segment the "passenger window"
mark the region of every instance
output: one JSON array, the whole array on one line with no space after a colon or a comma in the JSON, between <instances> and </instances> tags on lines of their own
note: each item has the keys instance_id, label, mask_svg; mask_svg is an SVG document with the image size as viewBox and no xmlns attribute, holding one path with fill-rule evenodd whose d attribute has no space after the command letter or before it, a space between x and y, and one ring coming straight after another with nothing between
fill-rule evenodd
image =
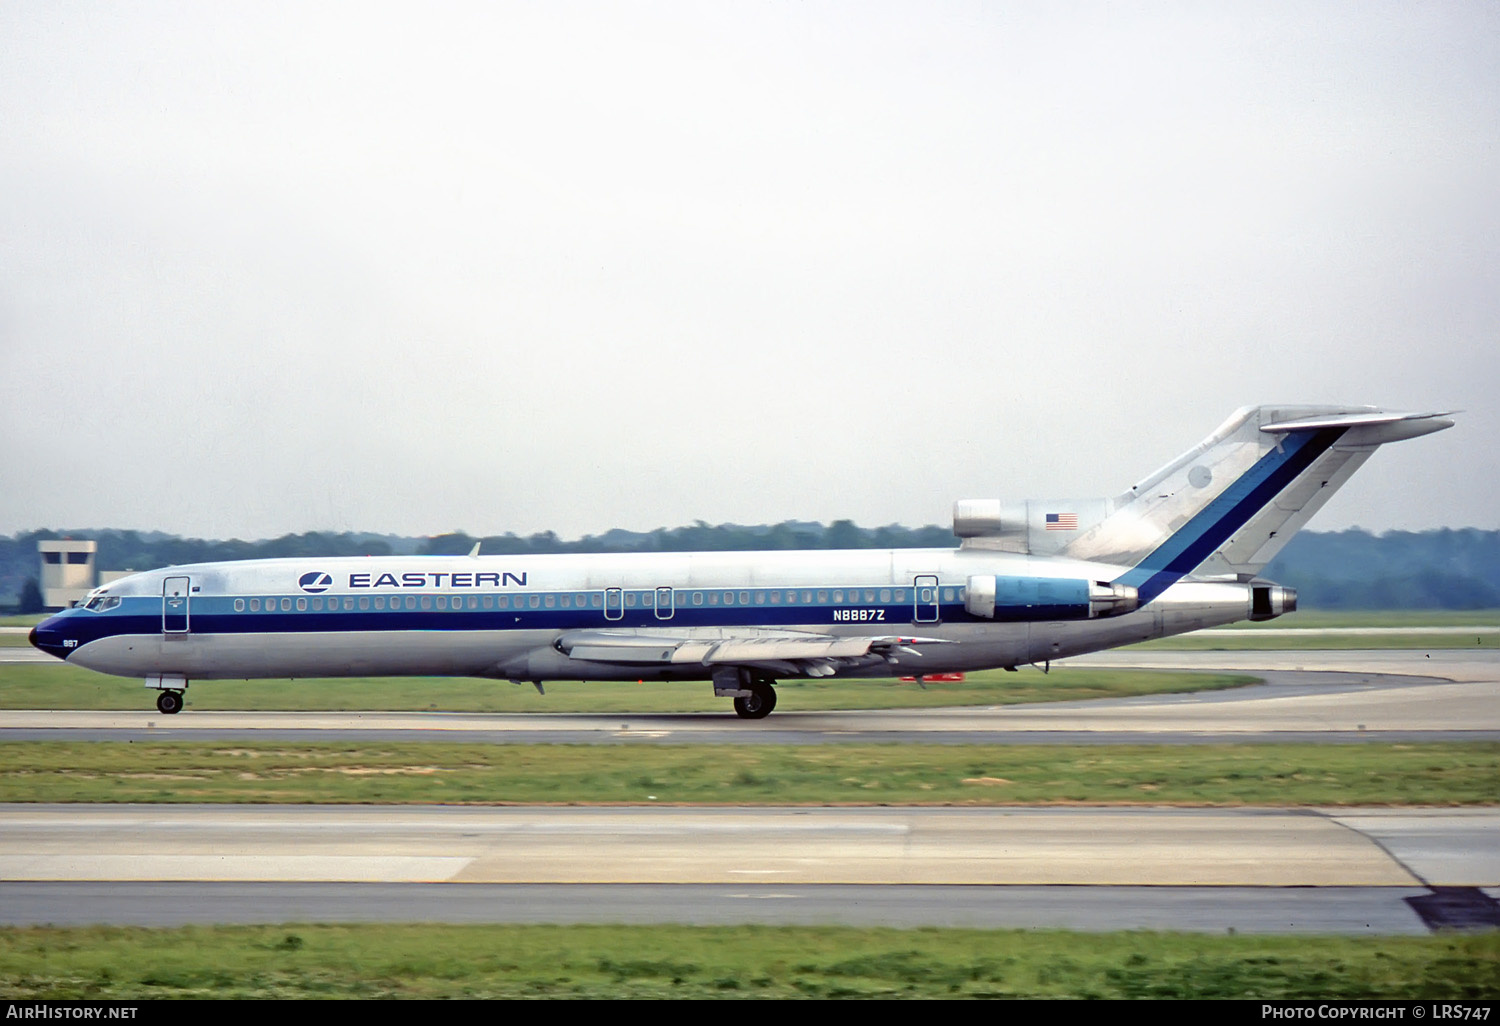
<instances>
[{"instance_id":1,"label":"passenger window","mask_svg":"<svg viewBox=\"0 0 1500 1026\"><path fill-rule=\"evenodd\" d=\"M243 612L245 609L245 600L241 599L236 599L234 602L234 612Z\"/></svg>"},{"instance_id":2,"label":"passenger window","mask_svg":"<svg viewBox=\"0 0 1500 1026\"><path fill-rule=\"evenodd\" d=\"M283 598L280 600L281 604L281 611L291 611L291 600L288 598Z\"/></svg>"},{"instance_id":3,"label":"passenger window","mask_svg":"<svg viewBox=\"0 0 1500 1026\"><path fill-rule=\"evenodd\" d=\"M298 598L296 601L296 607L299 612L307 611L307 599L303 598Z\"/></svg>"}]
</instances>

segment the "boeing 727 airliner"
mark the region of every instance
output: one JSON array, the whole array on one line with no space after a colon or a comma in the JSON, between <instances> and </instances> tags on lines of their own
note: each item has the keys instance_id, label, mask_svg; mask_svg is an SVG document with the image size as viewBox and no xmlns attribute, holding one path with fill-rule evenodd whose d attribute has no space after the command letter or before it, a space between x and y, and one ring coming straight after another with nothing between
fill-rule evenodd
<instances>
[{"instance_id":1,"label":"boeing 727 airliner","mask_svg":"<svg viewBox=\"0 0 1500 1026\"><path fill-rule=\"evenodd\" d=\"M460 675L542 684L552 680L705 680L745 718L764 718L774 707L776 678L905 676L1025 665L1232 622L1269 619L1296 609L1296 593L1257 576L1285 543L1379 445L1450 428L1446 414L1389 412L1369 407L1242 407L1203 442L1119 496L1091 500L963 501L954 504L955 549L530 556L400 557L260 560L178 566L124 577L92 592L83 604L46 619L30 633L31 644L71 663L115 675L144 678L162 713L177 713L190 680L397 675Z\"/></svg>"}]
</instances>

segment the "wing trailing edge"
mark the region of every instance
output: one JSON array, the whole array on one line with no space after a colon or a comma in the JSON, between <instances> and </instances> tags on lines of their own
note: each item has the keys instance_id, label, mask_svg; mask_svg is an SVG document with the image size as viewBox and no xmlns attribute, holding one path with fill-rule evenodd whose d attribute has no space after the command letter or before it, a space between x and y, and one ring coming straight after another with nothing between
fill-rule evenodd
<instances>
[{"instance_id":1,"label":"wing trailing edge","mask_svg":"<svg viewBox=\"0 0 1500 1026\"><path fill-rule=\"evenodd\" d=\"M820 676L827 675L819 671L835 663L875 658L891 661L900 654L920 655L919 646L952 643L943 639L889 635L844 637L789 631L718 632L706 633L648 629L624 630L573 631L558 638L554 647L574 660L645 666L772 666Z\"/></svg>"}]
</instances>

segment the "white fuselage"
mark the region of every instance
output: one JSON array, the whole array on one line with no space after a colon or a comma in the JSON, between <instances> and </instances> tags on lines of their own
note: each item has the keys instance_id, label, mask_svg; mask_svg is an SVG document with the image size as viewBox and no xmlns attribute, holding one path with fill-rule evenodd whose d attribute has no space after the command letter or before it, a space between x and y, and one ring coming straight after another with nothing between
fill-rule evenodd
<instances>
[{"instance_id":1,"label":"white fuselage","mask_svg":"<svg viewBox=\"0 0 1500 1026\"><path fill-rule=\"evenodd\" d=\"M187 680L385 675L468 676L522 680L709 679L714 671L705 663L626 664L573 657L562 640L583 631L641 638L753 638L759 633L843 638L916 636L942 642L892 655L844 660L818 676L912 675L1028 664L1250 618L1255 602L1250 584L1183 579L1137 611L1098 618L1052 619L1047 609L1011 608L990 617L973 615L966 603L969 579L982 575L1110 582L1127 567L969 549L886 550L518 556L285 559L187 565L133 575L99 590L86 606L63 612L38 626L33 642L77 665L116 675Z\"/></svg>"}]
</instances>

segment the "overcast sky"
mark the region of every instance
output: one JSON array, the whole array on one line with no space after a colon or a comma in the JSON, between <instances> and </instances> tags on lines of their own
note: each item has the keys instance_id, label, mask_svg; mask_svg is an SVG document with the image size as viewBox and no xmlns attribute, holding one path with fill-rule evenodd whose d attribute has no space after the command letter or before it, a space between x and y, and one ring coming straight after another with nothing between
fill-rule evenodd
<instances>
[{"instance_id":1,"label":"overcast sky","mask_svg":"<svg viewBox=\"0 0 1500 1026\"><path fill-rule=\"evenodd\" d=\"M563 534L722 522L947 523L952 499L1113 495L1206 435L1236 406L1262 402L1333 402L1465 411L1451 431L1384 449L1312 523L1313 529L1500 526L1500 11L1496 3L710 3L76 3L15 0L0 5L0 530L107 526L248 539L309 530Z\"/></svg>"}]
</instances>

